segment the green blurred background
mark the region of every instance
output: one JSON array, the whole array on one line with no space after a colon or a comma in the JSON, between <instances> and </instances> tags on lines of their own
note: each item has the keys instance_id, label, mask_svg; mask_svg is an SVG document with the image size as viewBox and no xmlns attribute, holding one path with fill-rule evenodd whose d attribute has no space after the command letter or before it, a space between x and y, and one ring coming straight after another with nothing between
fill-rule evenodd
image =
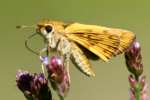
<instances>
[{"instance_id":1,"label":"green blurred background","mask_svg":"<svg viewBox=\"0 0 150 100\"><path fill-rule=\"evenodd\" d=\"M27 29L19 30L14 27L17 25L32 25L37 23L40 19L47 18L64 21L73 21L88 24L94 24L107 26L112 27L117 27L127 29L132 31L136 33L137 37L141 44L142 48L143 59L144 67L144 73L147 77L148 84L150 84L150 60L149 62L150 54L149 40L150 36L150 1L148 0L1 0L0 3L0 57L1 55L0 62L0 100L25 100L23 95L16 87L15 78L16 70L21 69L27 70L33 72L41 72L40 63L38 57L25 49L24 42L26 38L36 30L32 29ZM124 56L120 55L112 59L109 63L105 63L101 61L91 61L92 64L96 73L96 77L92 78L86 77L81 73L71 64L70 71L71 69L71 82L72 80L70 91L66 99L67 100L129 100L129 89L128 78L127 78L129 74L126 68L124 61ZM43 44L41 38L37 36L37 37L33 39L31 44L33 48L38 49L43 47ZM57 96L55 100L58 100Z\"/></svg>"}]
</instances>

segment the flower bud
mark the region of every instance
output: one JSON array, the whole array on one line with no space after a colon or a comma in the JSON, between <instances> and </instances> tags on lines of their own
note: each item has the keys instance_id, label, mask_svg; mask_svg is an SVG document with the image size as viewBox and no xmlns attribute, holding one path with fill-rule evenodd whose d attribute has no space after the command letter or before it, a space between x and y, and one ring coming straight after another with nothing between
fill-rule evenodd
<instances>
[{"instance_id":1,"label":"flower bud","mask_svg":"<svg viewBox=\"0 0 150 100\"><path fill-rule=\"evenodd\" d=\"M135 88L137 84L137 82L133 75L130 75L128 78L130 85L132 88Z\"/></svg>"},{"instance_id":2,"label":"flower bud","mask_svg":"<svg viewBox=\"0 0 150 100\"><path fill-rule=\"evenodd\" d=\"M139 42L135 41L134 41L132 45L129 47L125 53L126 64L129 71L137 77L141 75L143 71L143 66L142 62L141 49Z\"/></svg>"},{"instance_id":3,"label":"flower bud","mask_svg":"<svg viewBox=\"0 0 150 100\"><path fill-rule=\"evenodd\" d=\"M46 66L49 64L49 59L46 55L45 57L40 56L40 59L42 63Z\"/></svg>"}]
</instances>

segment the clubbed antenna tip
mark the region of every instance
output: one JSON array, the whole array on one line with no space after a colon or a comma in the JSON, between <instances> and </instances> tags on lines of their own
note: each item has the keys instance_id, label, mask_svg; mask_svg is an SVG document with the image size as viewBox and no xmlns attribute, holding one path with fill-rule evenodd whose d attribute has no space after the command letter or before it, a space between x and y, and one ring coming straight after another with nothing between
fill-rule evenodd
<instances>
[{"instance_id":1,"label":"clubbed antenna tip","mask_svg":"<svg viewBox=\"0 0 150 100\"><path fill-rule=\"evenodd\" d=\"M17 29L28 28L36 28L36 26L34 25L30 26L22 25L17 25L16 27Z\"/></svg>"},{"instance_id":2,"label":"clubbed antenna tip","mask_svg":"<svg viewBox=\"0 0 150 100\"><path fill-rule=\"evenodd\" d=\"M19 29L23 26L20 25L17 25L16 28Z\"/></svg>"}]
</instances>

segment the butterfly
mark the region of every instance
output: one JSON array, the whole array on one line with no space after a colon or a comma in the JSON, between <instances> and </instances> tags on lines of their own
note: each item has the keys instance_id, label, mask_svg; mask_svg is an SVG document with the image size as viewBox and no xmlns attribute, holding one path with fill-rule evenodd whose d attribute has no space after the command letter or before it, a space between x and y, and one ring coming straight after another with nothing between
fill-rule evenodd
<instances>
[{"instance_id":1,"label":"butterfly","mask_svg":"<svg viewBox=\"0 0 150 100\"><path fill-rule=\"evenodd\" d=\"M126 50L132 43L135 39L135 34L129 31L121 29L115 28L110 28L102 26L96 25L90 25L78 23L77 22L71 23L66 23L58 21L49 20L48 18L37 23L36 30L36 32L42 36L46 41L47 46L48 48L56 50L61 55L65 58L66 66L69 66L69 60L71 59L72 61L80 70L82 72L89 76L95 76L95 74L89 61L89 59L95 59L99 58L105 62L109 61L109 59L126 51Z\"/></svg>"}]
</instances>

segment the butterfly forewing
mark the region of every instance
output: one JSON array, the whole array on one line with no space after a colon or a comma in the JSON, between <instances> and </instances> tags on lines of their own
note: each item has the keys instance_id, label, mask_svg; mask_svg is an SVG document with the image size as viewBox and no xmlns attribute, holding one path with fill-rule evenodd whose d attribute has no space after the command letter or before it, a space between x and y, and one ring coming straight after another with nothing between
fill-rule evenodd
<instances>
[{"instance_id":1,"label":"butterfly forewing","mask_svg":"<svg viewBox=\"0 0 150 100\"><path fill-rule=\"evenodd\" d=\"M101 58L102 60L107 61L113 56L114 56L124 51L132 42L134 38L134 36L131 32L119 29L113 29L105 27L98 26L94 25L87 25L76 23L69 25L65 30L67 38L78 43Z\"/></svg>"}]
</instances>

